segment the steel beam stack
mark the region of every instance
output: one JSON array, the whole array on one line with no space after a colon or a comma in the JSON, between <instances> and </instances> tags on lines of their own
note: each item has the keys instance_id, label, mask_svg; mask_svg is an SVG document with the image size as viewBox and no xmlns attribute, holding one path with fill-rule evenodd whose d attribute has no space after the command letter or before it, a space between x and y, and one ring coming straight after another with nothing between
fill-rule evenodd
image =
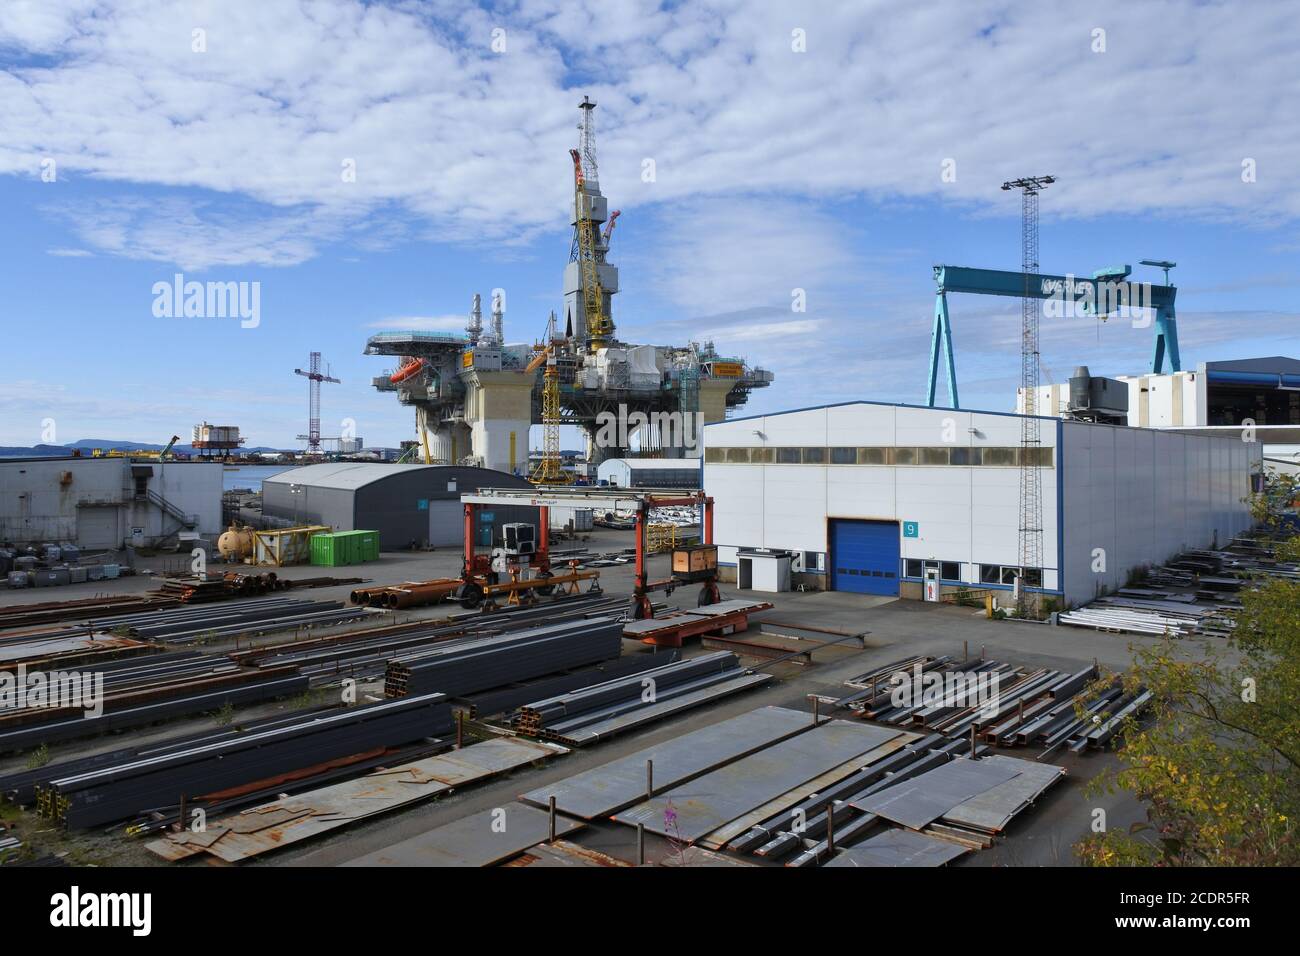
<instances>
[{"instance_id":1,"label":"steel beam stack","mask_svg":"<svg viewBox=\"0 0 1300 956\"><path fill-rule=\"evenodd\" d=\"M123 695L106 704L100 716L87 716L84 711L70 708L56 710L46 709L16 721L0 720L0 754L46 744L92 736L109 731L141 726L165 720L215 711L227 706L237 706L294 696L309 690L308 678L290 668L260 672L236 671L226 675L196 680L169 688L166 692L144 691Z\"/></svg>"},{"instance_id":2,"label":"steel beam stack","mask_svg":"<svg viewBox=\"0 0 1300 956\"><path fill-rule=\"evenodd\" d=\"M390 662L385 674L385 695L391 698L438 692L454 696L462 696L612 659L620 655L622 647L622 623L618 617L607 616L540 626L494 636L451 641L397 657Z\"/></svg>"},{"instance_id":3,"label":"steel beam stack","mask_svg":"<svg viewBox=\"0 0 1300 956\"><path fill-rule=\"evenodd\" d=\"M613 729L609 722L637 712L649 712L671 701L691 699L691 705L697 706L741 687L735 683L738 678L754 676L741 668L739 659L732 652L720 651L618 678L524 705L514 719L514 726L521 732L579 746L595 738L593 728L604 725L606 734ZM708 688L715 689L711 694L697 694Z\"/></svg>"},{"instance_id":4,"label":"steel beam stack","mask_svg":"<svg viewBox=\"0 0 1300 956\"><path fill-rule=\"evenodd\" d=\"M307 678L290 666L264 670L241 667L224 656L182 651L128 658L85 667L79 671L83 693L89 680L100 699L67 706L30 706L0 708L0 752L93 735L109 730L138 726L161 720L206 712L225 706L257 702L301 693L308 688Z\"/></svg>"},{"instance_id":5,"label":"steel beam stack","mask_svg":"<svg viewBox=\"0 0 1300 956\"><path fill-rule=\"evenodd\" d=\"M340 601L312 601L278 597L223 603L212 606L180 607L156 612L99 618L92 622L96 629L117 632L124 631L136 637L178 643L202 636L222 636L246 633L263 633L300 626L334 624L367 616L373 613L364 608L346 607Z\"/></svg>"},{"instance_id":6,"label":"steel beam stack","mask_svg":"<svg viewBox=\"0 0 1300 956\"><path fill-rule=\"evenodd\" d=\"M588 599L584 597L531 608L484 614L458 615L430 622L419 622L363 629L231 653L231 659L257 667L295 666L310 676L314 683L327 683L343 676L368 679L382 676L393 658L433 645L465 638L491 636L545 623L550 624L618 613L626 608L626 601L619 599ZM502 705L512 708L530 699L526 696Z\"/></svg>"},{"instance_id":7,"label":"steel beam stack","mask_svg":"<svg viewBox=\"0 0 1300 956\"><path fill-rule=\"evenodd\" d=\"M590 667L516 686L495 689L460 698L470 709L471 716L480 717L512 711L542 696L556 696L617 679L645 673L675 662L679 659L680 652L674 650L647 654L628 655Z\"/></svg>"},{"instance_id":8,"label":"steel beam stack","mask_svg":"<svg viewBox=\"0 0 1300 956\"><path fill-rule=\"evenodd\" d=\"M0 629L9 629L88 618L97 618L104 614L122 614L155 610L175 606L177 602L174 598L163 598L120 595L16 605L0 608Z\"/></svg>"},{"instance_id":9,"label":"steel beam stack","mask_svg":"<svg viewBox=\"0 0 1300 956\"><path fill-rule=\"evenodd\" d=\"M296 772L307 772L345 758L369 755L449 731L453 723L445 695L429 694L355 707L339 712L309 716L300 721L193 746L184 750L85 771L50 781L37 794L38 810L69 828L91 827L121 820L150 809L215 796L235 788L246 788Z\"/></svg>"},{"instance_id":10,"label":"steel beam stack","mask_svg":"<svg viewBox=\"0 0 1300 956\"><path fill-rule=\"evenodd\" d=\"M205 730L82 757L78 757L0 776L0 798L18 806L26 806L35 803L37 788L47 785L53 779L71 776L91 770L114 766L145 758L183 750L200 744L233 738L253 731L300 722L311 714L322 713L332 708L321 707L241 723L214 730Z\"/></svg>"},{"instance_id":11,"label":"steel beam stack","mask_svg":"<svg viewBox=\"0 0 1300 956\"><path fill-rule=\"evenodd\" d=\"M855 692L833 703L871 721L899 726L935 730L950 738L968 741L972 733L983 743L1004 747L1035 745L1044 746L1043 757L1065 744L1076 750L1103 746L1122 729L1123 721L1112 722L1113 715L1137 716L1151 698L1143 689L1128 693L1117 678L1099 689L1096 685L1099 674L1095 664L1072 673L1045 668L1031 670L1015 665L980 658L961 662L947 656L935 658L908 658L845 681ZM946 681L950 679L997 679L986 699L973 700L925 688L928 680ZM1107 734L1092 734L1096 727L1093 717L1105 722Z\"/></svg>"}]
</instances>

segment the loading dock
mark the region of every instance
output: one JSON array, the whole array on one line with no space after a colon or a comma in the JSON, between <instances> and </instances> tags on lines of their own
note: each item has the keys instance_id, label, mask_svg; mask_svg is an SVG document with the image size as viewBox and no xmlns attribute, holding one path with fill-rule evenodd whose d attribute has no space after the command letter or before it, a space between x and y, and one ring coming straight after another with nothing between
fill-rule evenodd
<instances>
[{"instance_id":1,"label":"loading dock","mask_svg":"<svg viewBox=\"0 0 1300 956\"><path fill-rule=\"evenodd\" d=\"M830 577L833 589L865 594L897 596L899 592L900 542L898 521L830 518Z\"/></svg>"}]
</instances>

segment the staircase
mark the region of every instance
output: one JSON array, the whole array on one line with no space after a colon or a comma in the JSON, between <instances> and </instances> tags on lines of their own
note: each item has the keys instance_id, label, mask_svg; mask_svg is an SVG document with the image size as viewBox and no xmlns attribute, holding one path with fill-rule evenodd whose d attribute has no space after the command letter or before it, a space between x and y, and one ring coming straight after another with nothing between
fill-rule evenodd
<instances>
[{"instance_id":1,"label":"staircase","mask_svg":"<svg viewBox=\"0 0 1300 956\"><path fill-rule=\"evenodd\" d=\"M179 522L180 526L177 530L194 530L199 523L199 515L185 513L177 506L153 490L147 490L146 495L148 501L156 506L162 511Z\"/></svg>"}]
</instances>

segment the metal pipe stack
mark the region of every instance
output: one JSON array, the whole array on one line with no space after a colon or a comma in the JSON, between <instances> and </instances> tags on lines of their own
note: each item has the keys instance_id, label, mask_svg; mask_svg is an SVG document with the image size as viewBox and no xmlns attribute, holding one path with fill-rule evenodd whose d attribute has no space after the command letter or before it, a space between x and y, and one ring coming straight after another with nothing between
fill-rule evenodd
<instances>
[{"instance_id":1,"label":"metal pipe stack","mask_svg":"<svg viewBox=\"0 0 1300 956\"><path fill-rule=\"evenodd\" d=\"M353 590L350 595L351 602L357 605L393 609L400 609L430 605L439 603L455 592L461 583L459 579L435 579L421 582L406 582L396 585L375 587Z\"/></svg>"}]
</instances>

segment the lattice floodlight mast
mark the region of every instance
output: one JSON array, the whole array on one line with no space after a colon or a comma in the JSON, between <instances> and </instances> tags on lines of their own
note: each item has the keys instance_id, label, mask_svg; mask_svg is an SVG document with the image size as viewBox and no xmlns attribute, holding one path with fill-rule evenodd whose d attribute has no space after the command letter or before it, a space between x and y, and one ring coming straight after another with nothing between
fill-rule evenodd
<instances>
[{"instance_id":1,"label":"lattice floodlight mast","mask_svg":"<svg viewBox=\"0 0 1300 956\"><path fill-rule=\"evenodd\" d=\"M309 369L305 371L299 367L294 370L296 374L309 379L309 428L307 434L297 436L299 440L306 440L308 444L306 450L311 453L321 453L320 414L320 382L340 383L339 379L321 371L321 352L314 351L309 354Z\"/></svg>"},{"instance_id":2,"label":"lattice floodlight mast","mask_svg":"<svg viewBox=\"0 0 1300 956\"><path fill-rule=\"evenodd\" d=\"M1002 190L1020 189L1022 197L1022 217L1021 221L1023 289L1021 351L1021 388L1024 404L1021 420L1019 546L1020 582L1017 598L1017 613L1026 617L1037 604L1027 591L1035 577L1038 588L1042 586L1043 551L1041 457L1041 422L1037 415L1036 400L1039 381L1039 304L1031 289L1031 283L1039 268L1038 203L1039 193L1056 179L1052 176L1034 176L1002 183Z\"/></svg>"}]
</instances>

